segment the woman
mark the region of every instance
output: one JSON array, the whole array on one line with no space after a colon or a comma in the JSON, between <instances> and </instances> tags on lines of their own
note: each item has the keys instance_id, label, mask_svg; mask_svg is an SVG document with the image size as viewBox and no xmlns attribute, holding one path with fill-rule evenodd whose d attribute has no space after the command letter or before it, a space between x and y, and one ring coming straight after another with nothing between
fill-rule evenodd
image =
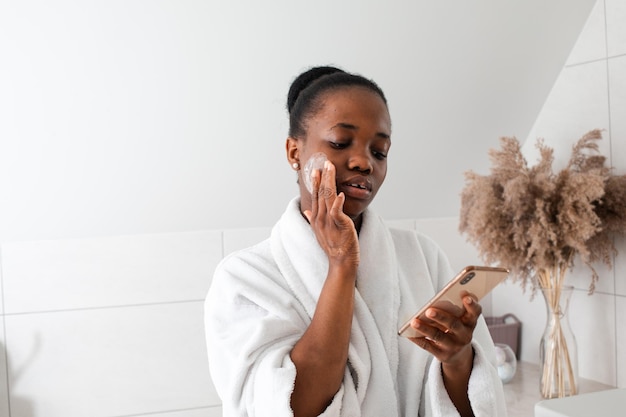
<instances>
[{"instance_id":1,"label":"woman","mask_svg":"<svg viewBox=\"0 0 626 417\"><path fill-rule=\"evenodd\" d=\"M454 275L445 257L431 240L415 232L389 229L368 207L385 179L391 139L391 122L385 97L375 82L331 67L316 67L302 73L292 84L288 96L290 127L286 145L287 159L298 175L299 197L292 200L267 241L229 256L218 265L206 302L206 330L211 374L223 404L224 416L501 416L505 415L501 383L493 365L493 344L481 317L481 307L471 295L464 296L465 314L459 318L444 310L431 308L428 315L438 327L416 320L411 324L422 336L409 339L397 336L397 328ZM323 153L328 161L311 175L312 193L306 188L303 167L312 156Z\"/></svg>"}]
</instances>

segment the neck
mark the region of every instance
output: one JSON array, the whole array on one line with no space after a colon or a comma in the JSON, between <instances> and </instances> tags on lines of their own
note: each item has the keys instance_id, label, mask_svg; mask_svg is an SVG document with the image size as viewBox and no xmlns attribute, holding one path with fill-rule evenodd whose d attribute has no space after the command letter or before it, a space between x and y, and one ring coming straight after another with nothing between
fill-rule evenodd
<instances>
[{"instance_id":1,"label":"neck","mask_svg":"<svg viewBox=\"0 0 626 417\"><path fill-rule=\"evenodd\" d=\"M357 234L359 235L362 224L363 218L363 214L361 214L355 218L352 218Z\"/></svg>"}]
</instances>

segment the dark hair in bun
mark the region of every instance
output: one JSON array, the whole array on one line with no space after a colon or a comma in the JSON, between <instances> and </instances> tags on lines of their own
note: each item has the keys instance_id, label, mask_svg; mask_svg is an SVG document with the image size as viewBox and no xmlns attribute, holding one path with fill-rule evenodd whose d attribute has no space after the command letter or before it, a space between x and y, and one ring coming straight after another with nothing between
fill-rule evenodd
<instances>
[{"instance_id":1,"label":"dark hair in bun","mask_svg":"<svg viewBox=\"0 0 626 417\"><path fill-rule=\"evenodd\" d=\"M323 105L321 98L324 93L346 87L361 86L379 95L386 105L387 103L384 93L376 83L359 75L348 73L340 69L329 66L312 67L298 76L291 85L287 97L287 109L289 113L289 137L303 137L306 132L306 120L317 112Z\"/></svg>"}]
</instances>

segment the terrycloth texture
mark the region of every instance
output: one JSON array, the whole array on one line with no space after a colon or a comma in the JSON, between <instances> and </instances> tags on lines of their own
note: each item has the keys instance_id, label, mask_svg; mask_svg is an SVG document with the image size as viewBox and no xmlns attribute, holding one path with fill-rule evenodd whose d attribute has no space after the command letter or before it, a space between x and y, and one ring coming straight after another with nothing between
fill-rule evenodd
<instances>
[{"instance_id":1,"label":"terrycloth texture","mask_svg":"<svg viewBox=\"0 0 626 417\"><path fill-rule=\"evenodd\" d=\"M289 402L297 371L288 354L309 325L327 272L328 262L309 225L299 212L298 200L294 199L274 228L269 239L251 248L228 256L218 265L205 305L207 346L212 377L223 404L224 416L293 416ZM354 313L348 362L342 386L322 416L426 416L441 417L458 415L443 386L440 364L427 353L405 338L397 336L397 328L454 275L448 263L437 246L429 239L414 232L388 229L379 217L369 210L365 215L359 238L362 259L358 270ZM476 355L469 393L476 416L505 416L501 384L495 371L493 345L482 318L475 332L474 344Z\"/></svg>"},{"instance_id":2,"label":"terrycloth texture","mask_svg":"<svg viewBox=\"0 0 626 417\"><path fill-rule=\"evenodd\" d=\"M476 353L472 373L470 377L468 393L475 416L506 416L506 407L502 388L496 368L487 359L484 350L479 343L473 342L473 346ZM433 416L457 416L458 414L445 389L439 363L439 366L431 366L429 370L429 394L425 400L425 409L434 409Z\"/></svg>"}]
</instances>

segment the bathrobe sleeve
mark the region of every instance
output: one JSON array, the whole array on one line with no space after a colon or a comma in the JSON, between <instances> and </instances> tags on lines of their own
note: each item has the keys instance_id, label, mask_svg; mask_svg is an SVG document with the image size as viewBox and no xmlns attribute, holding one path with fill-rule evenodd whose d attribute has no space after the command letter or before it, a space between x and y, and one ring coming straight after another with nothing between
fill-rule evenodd
<instances>
[{"instance_id":1,"label":"bathrobe sleeve","mask_svg":"<svg viewBox=\"0 0 626 417\"><path fill-rule=\"evenodd\" d=\"M290 398L295 378L296 370L288 355L307 325L306 315L280 279L280 275L271 260L268 243L264 242L252 248L227 257L217 266L205 304L205 329L211 376L222 402L223 416L291 416Z\"/></svg>"},{"instance_id":2,"label":"bathrobe sleeve","mask_svg":"<svg viewBox=\"0 0 626 417\"><path fill-rule=\"evenodd\" d=\"M476 336L473 344L475 355L472 373L469 381L468 394L475 417L507 416L502 385L495 367L490 361L481 344L476 341ZM424 398L426 411L425 416L441 417L448 416L460 416L449 397L443 383L441 368L441 363L433 359L428 372L428 379Z\"/></svg>"},{"instance_id":3,"label":"bathrobe sleeve","mask_svg":"<svg viewBox=\"0 0 626 417\"><path fill-rule=\"evenodd\" d=\"M472 344L475 354L473 367L468 386L468 393L471 405L476 417L506 416L506 409L502 384L497 371L494 345L483 316L481 316L474 331ZM425 388L425 392L422 398L422 415L435 417L452 416L459 416L458 412L450 399L444 386L440 362L433 358L429 367ZM425 255L435 288L440 289L455 275L444 252L428 237L418 234L418 239Z\"/></svg>"},{"instance_id":4,"label":"bathrobe sleeve","mask_svg":"<svg viewBox=\"0 0 626 417\"><path fill-rule=\"evenodd\" d=\"M290 358L290 352L310 323L310 319L283 279L272 259L268 241L227 257L216 268L211 286L205 301L205 330L211 377L222 402L223 415L230 417L244 416L267 417L293 416L290 403L296 375L296 368ZM345 388L342 386L322 417L340 416Z\"/></svg>"}]
</instances>

